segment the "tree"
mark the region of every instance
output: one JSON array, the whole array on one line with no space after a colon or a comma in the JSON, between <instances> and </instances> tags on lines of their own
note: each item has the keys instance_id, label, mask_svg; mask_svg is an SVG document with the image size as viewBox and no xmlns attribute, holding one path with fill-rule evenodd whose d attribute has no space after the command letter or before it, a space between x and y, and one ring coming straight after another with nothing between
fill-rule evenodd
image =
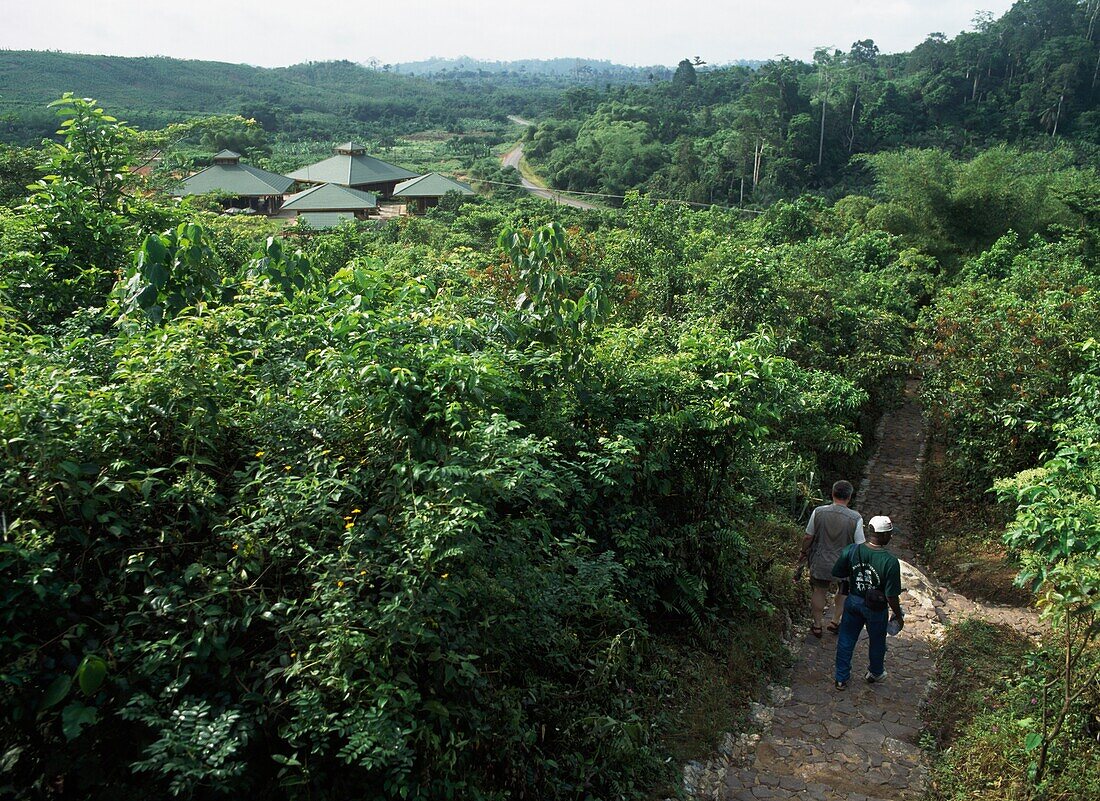
<instances>
[{"instance_id":1,"label":"tree","mask_svg":"<svg viewBox=\"0 0 1100 801\"><path fill-rule=\"evenodd\" d=\"M0 145L0 206L18 204L26 198L28 191L28 186L38 178L41 156L35 150Z\"/></svg>"},{"instance_id":2,"label":"tree","mask_svg":"<svg viewBox=\"0 0 1100 801\"><path fill-rule=\"evenodd\" d=\"M846 79L851 91L852 101L847 135L848 143L847 151L850 155L854 148L858 106L861 100L861 86L873 77L879 53L879 49L871 39L854 42L847 57Z\"/></svg>"},{"instance_id":3,"label":"tree","mask_svg":"<svg viewBox=\"0 0 1100 801\"><path fill-rule=\"evenodd\" d=\"M691 60L685 58L680 61L674 74L672 81L673 87L681 90L696 85L698 80L695 68Z\"/></svg>"},{"instance_id":4,"label":"tree","mask_svg":"<svg viewBox=\"0 0 1100 801\"><path fill-rule=\"evenodd\" d=\"M129 168L133 155L133 147L137 139L137 132L108 114L91 99L76 97L68 91L60 99L48 105L63 119L58 133L64 141L51 143L49 151L51 176L46 179L46 184L55 185L61 181L69 181L86 188L94 201L101 209L117 206L127 185L131 182Z\"/></svg>"},{"instance_id":5,"label":"tree","mask_svg":"<svg viewBox=\"0 0 1100 801\"><path fill-rule=\"evenodd\" d=\"M817 165L820 171L823 160L825 129L827 109L836 69L842 61L842 54L838 49L830 53L828 48L823 47L816 50L814 54L814 62L817 68L817 95L821 108L819 146L818 150Z\"/></svg>"}]
</instances>

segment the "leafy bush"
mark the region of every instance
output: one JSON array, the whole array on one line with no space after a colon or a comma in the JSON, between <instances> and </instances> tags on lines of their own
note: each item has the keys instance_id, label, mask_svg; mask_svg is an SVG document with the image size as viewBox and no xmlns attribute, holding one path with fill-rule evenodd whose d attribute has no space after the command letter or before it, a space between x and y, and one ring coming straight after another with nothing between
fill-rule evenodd
<instances>
[{"instance_id":1,"label":"leafy bush","mask_svg":"<svg viewBox=\"0 0 1100 801\"><path fill-rule=\"evenodd\" d=\"M640 204L624 218L597 216L588 228L534 225L538 204L462 208L421 219L317 235L297 253L258 226L226 226L134 201L124 185L100 213L79 176L68 179L82 209L120 230L106 273L94 247L73 256L74 285L44 305L0 309L1 591L0 788L23 795L336 798L643 797L670 775L654 710L669 681L659 663L667 631L719 655L732 643L753 641L795 601L777 540L791 530L778 522L803 507L821 459L859 449L858 420L869 409L866 385L897 374L911 307L898 288L907 271L888 236L855 233L840 240L844 270L864 278L817 298L810 290L828 265L814 238L768 247L752 228L750 256L737 253L723 212L691 214ZM672 310L659 309L628 286L652 286L681 263L703 265L713 297L675 296ZM759 293L754 279L717 290L743 264L780 291ZM35 245L20 264L35 281L53 251ZM861 365L838 361L860 321ZM19 237L38 219L32 209L4 217ZM660 238L660 260L642 259L647 239ZM842 307L817 328L815 304ZM742 658L775 661L774 643Z\"/></svg>"},{"instance_id":2,"label":"leafy bush","mask_svg":"<svg viewBox=\"0 0 1100 801\"><path fill-rule=\"evenodd\" d=\"M1084 356L1079 344L1094 334L1100 324L1100 278L1082 254L1080 242L1073 238L1049 244L1037 240L1022 248L1009 238L974 261L967 279L943 292L921 316L918 356L924 370L923 396L933 419L942 425L952 460L974 489L984 491L995 479L1035 465L1040 454L1052 445L1060 401L1066 396L1070 378L1084 367Z\"/></svg>"}]
</instances>

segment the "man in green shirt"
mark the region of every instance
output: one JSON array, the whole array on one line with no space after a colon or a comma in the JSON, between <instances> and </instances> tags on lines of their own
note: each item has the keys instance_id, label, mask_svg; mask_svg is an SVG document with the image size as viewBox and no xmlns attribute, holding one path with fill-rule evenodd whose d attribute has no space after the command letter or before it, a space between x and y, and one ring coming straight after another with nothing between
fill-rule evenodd
<instances>
[{"instance_id":1,"label":"man in green shirt","mask_svg":"<svg viewBox=\"0 0 1100 801\"><path fill-rule=\"evenodd\" d=\"M888 516L875 516L869 522L866 543L847 546L834 565L831 573L838 578L849 580L850 593L845 602L838 639L835 669L835 685L838 690L846 689L850 676L853 651L862 629L866 627L868 633L870 666L865 678L868 684L883 680L887 674L884 663L886 650L887 624L887 608L892 609L899 632L903 624L904 616L898 599L902 591L899 559L885 549L892 535L893 525Z\"/></svg>"}]
</instances>

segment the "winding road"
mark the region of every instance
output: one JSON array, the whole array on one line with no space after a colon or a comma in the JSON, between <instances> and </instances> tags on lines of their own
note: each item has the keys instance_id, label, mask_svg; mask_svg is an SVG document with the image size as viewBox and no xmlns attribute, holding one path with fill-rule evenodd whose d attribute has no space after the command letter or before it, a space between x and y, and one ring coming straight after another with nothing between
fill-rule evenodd
<instances>
[{"instance_id":1,"label":"winding road","mask_svg":"<svg viewBox=\"0 0 1100 801\"><path fill-rule=\"evenodd\" d=\"M514 167L519 174L522 185L530 194L561 204L581 209L590 210L599 209L596 205L572 198L560 192L540 186L527 178L521 167L521 162L524 153L522 143L518 143L502 157L502 167ZM517 116L509 115L508 119L518 125L529 126L531 122Z\"/></svg>"}]
</instances>

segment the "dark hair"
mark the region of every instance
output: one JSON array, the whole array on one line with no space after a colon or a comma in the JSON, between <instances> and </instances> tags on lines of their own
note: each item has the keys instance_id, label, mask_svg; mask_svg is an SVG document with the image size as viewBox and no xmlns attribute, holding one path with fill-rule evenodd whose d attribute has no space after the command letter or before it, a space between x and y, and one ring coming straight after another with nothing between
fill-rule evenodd
<instances>
[{"instance_id":1,"label":"dark hair","mask_svg":"<svg viewBox=\"0 0 1100 801\"><path fill-rule=\"evenodd\" d=\"M880 532L871 527L868 528L865 534L865 539L874 541L877 544L884 546L888 544L892 537L894 531L890 530Z\"/></svg>"},{"instance_id":2,"label":"dark hair","mask_svg":"<svg viewBox=\"0 0 1100 801\"><path fill-rule=\"evenodd\" d=\"M832 485L832 497L841 500L848 500L852 497L854 489L851 483L846 480L839 480Z\"/></svg>"}]
</instances>

